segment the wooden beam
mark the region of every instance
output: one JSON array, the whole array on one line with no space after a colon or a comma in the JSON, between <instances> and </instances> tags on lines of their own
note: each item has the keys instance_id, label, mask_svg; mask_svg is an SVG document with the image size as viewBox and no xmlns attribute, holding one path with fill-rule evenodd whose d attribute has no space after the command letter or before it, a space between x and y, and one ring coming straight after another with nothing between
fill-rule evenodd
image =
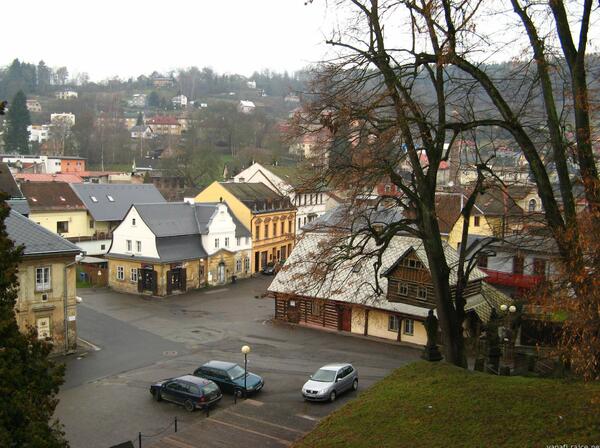
<instances>
[{"instance_id":1,"label":"wooden beam","mask_svg":"<svg viewBox=\"0 0 600 448\"><path fill-rule=\"evenodd\" d=\"M367 336L368 334L369 313L371 311L368 309L366 309L365 312L365 318L364 331L364 335Z\"/></svg>"}]
</instances>

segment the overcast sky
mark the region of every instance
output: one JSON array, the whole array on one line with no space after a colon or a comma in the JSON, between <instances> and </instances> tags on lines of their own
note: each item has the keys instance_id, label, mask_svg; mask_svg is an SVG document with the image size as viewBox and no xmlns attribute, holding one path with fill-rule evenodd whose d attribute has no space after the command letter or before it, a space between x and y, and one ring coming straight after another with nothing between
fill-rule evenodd
<instances>
[{"instance_id":1,"label":"overcast sky","mask_svg":"<svg viewBox=\"0 0 600 448\"><path fill-rule=\"evenodd\" d=\"M15 58L36 64L41 58L50 66L67 66L72 74L86 71L94 81L117 75L126 78L155 70L166 71L180 67L209 66L219 72L229 72L250 75L253 71L265 68L294 71L320 59L326 50L322 40L326 14L323 1L306 7L303 0L105 0L100 1L80 0L4 0L2 4L3 20L0 65L7 65Z\"/></svg>"}]
</instances>

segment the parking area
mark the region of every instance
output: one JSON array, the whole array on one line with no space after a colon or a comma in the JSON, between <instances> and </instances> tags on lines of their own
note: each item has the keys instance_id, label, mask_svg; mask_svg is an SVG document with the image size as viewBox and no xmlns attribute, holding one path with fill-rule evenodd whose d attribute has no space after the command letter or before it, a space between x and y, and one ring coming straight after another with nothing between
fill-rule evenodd
<instances>
[{"instance_id":1,"label":"parking area","mask_svg":"<svg viewBox=\"0 0 600 448\"><path fill-rule=\"evenodd\" d=\"M60 418L72 447L106 447L129 440L137 440L140 431L144 436L143 447L159 442L162 437L182 437L197 425L205 425L201 431L212 433L221 446L237 446L226 437L246 437L246 446L282 446L309 430L316 422L353 397L355 393L347 393L334 403L306 403L299 392L309 375L322 365L332 362L350 362L358 369L360 377L359 393L394 369L418 358L420 352L412 348L335 333L272 322L273 302L267 298L260 298L271 278L259 277L222 288L200 291L163 299L118 294L108 290L83 290L78 293L84 298L79 310L78 325L80 337L96 346L82 356L68 357L66 382L60 393L56 415ZM182 408L169 403L153 401L148 390L151 382L192 372L198 366L213 359L244 363L240 349L249 344L248 369L265 377L265 388L245 403L233 404L233 397L226 395L208 418L201 412L188 413ZM175 416L178 420L178 436L172 433Z\"/></svg>"}]
</instances>

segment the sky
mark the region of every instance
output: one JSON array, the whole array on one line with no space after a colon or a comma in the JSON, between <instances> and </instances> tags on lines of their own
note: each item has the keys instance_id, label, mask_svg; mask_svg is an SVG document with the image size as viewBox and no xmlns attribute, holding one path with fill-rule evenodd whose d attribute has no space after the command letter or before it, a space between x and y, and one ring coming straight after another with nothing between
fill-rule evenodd
<instances>
[{"instance_id":1,"label":"sky","mask_svg":"<svg viewBox=\"0 0 600 448\"><path fill-rule=\"evenodd\" d=\"M239 73L247 76L266 68L278 71L295 71L322 58L326 51L323 32L327 29L325 1L318 1L306 6L303 0L104 0L12 0L3 2L3 37L0 49L0 65L7 65L15 58L36 64L42 58L50 67L67 66L70 73L87 72L92 80L102 80L117 75L122 78L192 66L208 66L220 73Z\"/></svg>"}]
</instances>

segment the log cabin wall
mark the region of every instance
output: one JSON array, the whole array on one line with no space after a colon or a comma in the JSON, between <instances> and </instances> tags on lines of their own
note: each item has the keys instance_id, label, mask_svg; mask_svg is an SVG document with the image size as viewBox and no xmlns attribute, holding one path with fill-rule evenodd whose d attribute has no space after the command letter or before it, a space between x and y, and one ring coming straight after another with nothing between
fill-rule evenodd
<instances>
[{"instance_id":1,"label":"log cabin wall","mask_svg":"<svg viewBox=\"0 0 600 448\"><path fill-rule=\"evenodd\" d=\"M275 299L275 318L289 322L320 326L337 330L339 325L339 309L335 302L328 301L317 299L304 298L299 296L292 296L286 297L276 294Z\"/></svg>"}]
</instances>

